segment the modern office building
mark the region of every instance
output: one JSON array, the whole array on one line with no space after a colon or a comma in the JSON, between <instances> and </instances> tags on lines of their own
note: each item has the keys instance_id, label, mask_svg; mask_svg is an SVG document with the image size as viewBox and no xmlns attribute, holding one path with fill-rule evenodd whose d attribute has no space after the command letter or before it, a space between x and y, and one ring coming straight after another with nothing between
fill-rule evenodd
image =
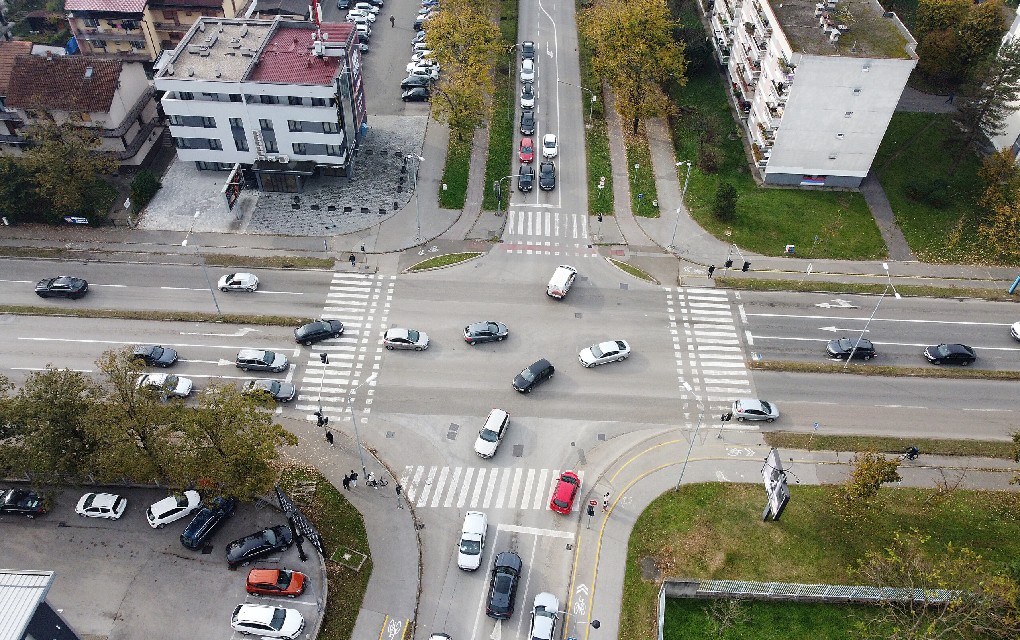
<instances>
[{"instance_id":1,"label":"modern office building","mask_svg":"<svg viewBox=\"0 0 1020 640\"><path fill-rule=\"evenodd\" d=\"M1017 109L1006 118L1003 124L1003 133L994 137L991 141L995 148L999 150L1009 148L1012 150L1014 157L1020 161L1020 118L1020 104L1014 105ZM1003 38L1003 44L1011 40L1020 35L1020 9L1017 9L1017 13L1010 28Z\"/></svg>"},{"instance_id":2,"label":"modern office building","mask_svg":"<svg viewBox=\"0 0 1020 640\"><path fill-rule=\"evenodd\" d=\"M772 0L715 0L710 12L715 52L728 73L734 105L742 120L755 165L764 184L857 188L867 175L906 82L917 61L916 42L894 13L885 12L877 0Z\"/></svg>"}]
</instances>

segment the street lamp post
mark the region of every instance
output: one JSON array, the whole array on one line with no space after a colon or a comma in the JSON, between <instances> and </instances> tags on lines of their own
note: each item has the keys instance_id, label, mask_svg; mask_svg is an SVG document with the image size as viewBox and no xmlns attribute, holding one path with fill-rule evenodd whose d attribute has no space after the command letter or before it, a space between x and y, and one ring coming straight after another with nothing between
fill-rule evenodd
<instances>
[{"instance_id":1,"label":"street lamp post","mask_svg":"<svg viewBox=\"0 0 1020 640\"><path fill-rule=\"evenodd\" d=\"M501 214L501 184L503 180L513 179L514 175L508 175L510 176L505 176L493 182L493 188L496 196L497 202L497 210L496 214L498 218ZM509 193L508 195L508 208L509 206ZM510 188L508 182L508 189Z\"/></svg>"},{"instance_id":2,"label":"street lamp post","mask_svg":"<svg viewBox=\"0 0 1020 640\"><path fill-rule=\"evenodd\" d=\"M887 263L882 263L882 266L888 278L888 282L875 307L871 315L867 321L842 368L846 370L853 358L860 341L868 331L871 322L877 314L877 312L884 298L887 294L890 288L893 290L895 299L900 299L901 295L896 291L889 272L889 268Z\"/></svg>"},{"instance_id":3,"label":"street lamp post","mask_svg":"<svg viewBox=\"0 0 1020 640\"><path fill-rule=\"evenodd\" d=\"M213 302L218 316L222 315L215 293L215 289L209 276L206 263L196 244L195 251L197 256L212 297ZM187 248L189 238L193 231L198 219L202 211L196 211L193 217L193 222L185 238L180 245Z\"/></svg>"},{"instance_id":4,"label":"street lamp post","mask_svg":"<svg viewBox=\"0 0 1020 640\"><path fill-rule=\"evenodd\" d=\"M698 423L691 438L688 450L676 485L675 490L679 491L686 468L691 455L694 443L703 420L705 409L705 405L698 396L693 394L693 388L687 381L683 381L683 385L686 390L694 396L700 406L700 410Z\"/></svg>"},{"instance_id":5,"label":"street lamp post","mask_svg":"<svg viewBox=\"0 0 1020 640\"><path fill-rule=\"evenodd\" d=\"M688 184L692 166L690 161L685 162L681 161L676 163L677 167L686 163L687 169L685 180L681 193L681 202L676 211L676 215L670 244L668 248L672 251L675 250L675 237L677 230L680 215L684 205L684 200Z\"/></svg>"},{"instance_id":6,"label":"street lamp post","mask_svg":"<svg viewBox=\"0 0 1020 640\"><path fill-rule=\"evenodd\" d=\"M362 446L360 440L360 435L358 425L358 421L353 409L353 400L354 396L361 387L375 380L377 373L372 373L367 379L349 392L348 397L348 407L350 411L355 434L359 457L363 476L367 478L367 471L364 459Z\"/></svg>"},{"instance_id":7,"label":"street lamp post","mask_svg":"<svg viewBox=\"0 0 1020 640\"><path fill-rule=\"evenodd\" d=\"M558 80L559 83L567 85L576 87L588 93L590 97L589 115L588 122L590 127L592 121L593 115L593 106L597 99L596 94L591 90L579 85L574 84L560 80Z\"/></svg>"},{"instance_id":8,"label":"street lamp post","mask_svg":"<svg viewBox=\"0 0 1020 640\"><path fill-rule=\"evenodd\" d=\"M414 170L412 174L412 188L414 191L414 195L416 207L416 244L421 244L420 202L420 199L417 190L417 176L420 165L424 158L415 154L406 154L404 159L414 161Z\"/></svg>"},{"instance_id":9,"label":"street lamp post","mask_svg":"<svg viewBox=\"0 0 1020 640\"><path fill-rule=\"evenodd\" d=\"M901 299L901 296L896 290L890 274L889 269L888 263L884 262L883 261L882 265L887 277L889 286L893 289L894 297L897 299Z\"/></svg>"}]
</instances>

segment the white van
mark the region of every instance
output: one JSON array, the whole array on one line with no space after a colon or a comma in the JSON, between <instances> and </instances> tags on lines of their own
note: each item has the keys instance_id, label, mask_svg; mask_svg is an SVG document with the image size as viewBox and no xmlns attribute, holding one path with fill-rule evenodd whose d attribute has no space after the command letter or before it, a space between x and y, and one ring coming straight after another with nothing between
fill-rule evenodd
<instances>
[{"instance_id":1,"label":"white van","mask_svg":"<svg viewBox=\"0 0 1020 640\"><path fill-rule=\"evenodd\" d=\"M556 268L549 282L547 290L547 295L560 299L565 297L569 290L577 275L577 270L568 265L561 265Z\"/></svg>"}]
</instances>

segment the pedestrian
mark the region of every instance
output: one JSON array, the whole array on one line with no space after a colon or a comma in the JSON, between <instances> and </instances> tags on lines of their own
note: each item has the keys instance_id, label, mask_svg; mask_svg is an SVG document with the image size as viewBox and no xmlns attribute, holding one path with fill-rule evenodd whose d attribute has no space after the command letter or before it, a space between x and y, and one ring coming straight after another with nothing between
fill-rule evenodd
<instances>
[{"instance_id":1,"label":"pedestrian","mask_svg":"<svg viewBox=\"0 0 1020 640\"><path fill-rule=\"evenodd\" d=\"M343 478L342 484L344 489L349 491L350 489L350 479L349 475L345 475Z\"/></svg>"},{"instance_id":2,"label":"pedestrian","mask_svg":"<svg viewBox=\"0 0 1020 640\"><path fill-rule=\"evenodd\" d=\"M609 501L610 493L606 492L604 496L602 512L604 513L608 512Z\"/></svg>"},{"instance_id":3,"label":"pedestrian","mask_svg":"<svg viewBox=\"0 0 1020 640\"><path fill-rule=\"evenodd\" d=\"M334 446L334 437L331 430L327 429L325 434L325 438L328 443L331 447Z\"/></svg>"},{"instance_id":4,"label":"pedestrian","mask_svg":"<svg viewBox=\"0 0 1020 640\"><path fill-rule=\"evenodd\" d=\"M395 25L395 18L392 14L389 19L390 19L391 24L391 28L393 28Z\"/></svg>"},{"instance_id":5,"label":"pedestrian","mask_svg":"<svg viewBox=\"0 0 1020 640\"><path fill-rule=\"evenodd\" d=\"M350 487L355 489L357 485L358 475L354 470L351 470L350 475Z\"/></svg>"},{"instance_id":6,"label":"pedestrian","mask_svg":"<svg viewBox=\"0 0 1020 640\"><path fill-rule=\"evenodd\" d=\"M352 252L349 257L349 260L352 267L355 266L356 262L356 257Z\"/></svg>"},{"instance_id":7,"label":"pedestrian","mask_svg":"<svg viewBox=\"0 0 1020 640\"><path fill-rule=\"evenodd\" d=\"M950 91L946 100L945 103L949 104L953 104L955 96L954 92Z\"/></svg>"}]
</instances>

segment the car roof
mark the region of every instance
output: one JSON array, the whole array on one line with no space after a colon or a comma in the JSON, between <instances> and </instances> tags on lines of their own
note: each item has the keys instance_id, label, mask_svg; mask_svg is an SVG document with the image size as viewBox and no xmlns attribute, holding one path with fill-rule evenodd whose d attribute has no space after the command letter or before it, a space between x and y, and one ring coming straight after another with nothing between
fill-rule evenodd
<instances>
[{"instance_id":1,"label":"car roof","mask_svg":"<svg viewBox=\"0 0 1020 640\"><path fill-rule=\"evenodd\" d=\"M236 616L239 621L246 622L253 622L263 624L269 624L272 620L276 609L281 608L267 605L249 604L242 604L239 609Z\"/></svg>"},{"instance_id":2,"label":"car roof","mask_svg":"<svg viewBox=\"0 0 1020 640\"><path fill-rule=\"evenodd\" d=\"M484 512L470 511L465 514L465 518L463 526L463 530L467 532L484 534L487 523L487 517Z\"/></svg>"},{"instance_id":3,"label":"car roof","mask_svg":"<svg viewBox=\"0 0 1020 640\"><path fill-rule=\"evenodd\" d=\"M551 363L546 359L543 358L530 365L529 369L536 371L544 369L551 367Z\"/></svg>"},{"instance_id":4,"label":"car roof","mask_svg":"<svg viewBox=\"0 0 1020 640\"><path fill-rule=\"evenodd\" d=\"M238 353L238 358L261 358L266 352L265 350L251 349L241 349Z\"/></svg>"},{"instance_id":5,"label":"car roof","mask_svg":"<svg viewBox=\"0 0 1020 640\"><path fill-rule=\"evenodd\" d=\"M761 401L757 399L741 399L736 401L736 404L743 409L747 409L764 410Z\"/></svg>"},{"instance_id":6,"label":"car roof","mask_svg":"<svg viewBox=\"0 0 1020 640\"><path fill-rule=\"evenodd\" d=\"M493 409L489 415L484 426L487 428L491 425L496 426L510 416L506 411L499 409Z\"/></svg>"},{"instance_id":7,"label":"car roof","mask_svg":"<svg viewBox=\"0 0 1020 640\"><path fill-rule=\"evenodd\" d=\"M248 580L252 582L275 582L280 572L280 569L254 568L249 571Z\"/></svg>"},{"instance_id":8,"label":"car roof","mask_svg":"<svg viewBox=\"0 0 1020 640\"><path fill-rule=\"evenodd\" d=\"M505 551L498 554L497 555L494 562L494 568L510 568L519 572L523 565L521 558L515 553L511 551Z\"/></svg>"},{"instance_id":9,"label":"car roof","mask_svg":"<svg viewBox=\"0 0 1020 640\"><path fill-rule=\"evenodd\" d=\"M386 331L386 336L390 338L398 338L396 337L409 338L409 329L403 328L391 328Z\"/></svg>"}]
</instances>

